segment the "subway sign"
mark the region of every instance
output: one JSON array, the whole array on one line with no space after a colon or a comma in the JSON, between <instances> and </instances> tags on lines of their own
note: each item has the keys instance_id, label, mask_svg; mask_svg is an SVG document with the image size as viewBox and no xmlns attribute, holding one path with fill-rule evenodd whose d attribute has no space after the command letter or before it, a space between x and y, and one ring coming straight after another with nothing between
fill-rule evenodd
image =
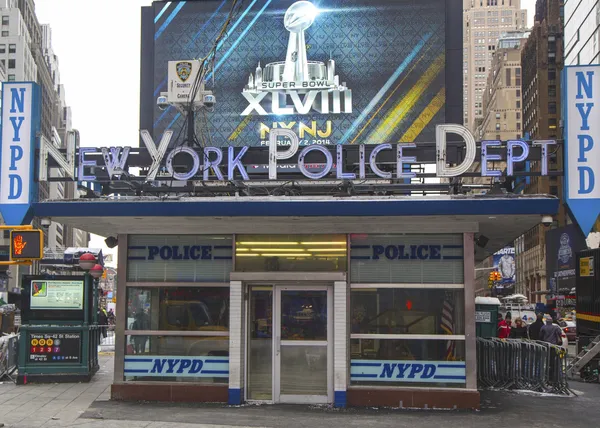
<instances>
[{"instance_id":1,"label":"subway sign","mask_svg":"<svg viewBox=\"0 0 600 428\"><path fill-rule=\"evenodd\" d=\"M129 355L125 357L125 363L124 372L125 376L156 377L198 377L229 378L229 368L228 357L206 356L157 356L135 355Z\"/></svg>"},{"instance_id":2,"label":"subway sign","mask_svg":"<svg viewBox=\"0 0 600 428\"><path fill-rule=\"evenodd\" d=\"M351 360L351 381L386 382L427 383L466 383L466 366L465 362L439 361L401 361L379 360Z\"/></svg>"}]
</instances>

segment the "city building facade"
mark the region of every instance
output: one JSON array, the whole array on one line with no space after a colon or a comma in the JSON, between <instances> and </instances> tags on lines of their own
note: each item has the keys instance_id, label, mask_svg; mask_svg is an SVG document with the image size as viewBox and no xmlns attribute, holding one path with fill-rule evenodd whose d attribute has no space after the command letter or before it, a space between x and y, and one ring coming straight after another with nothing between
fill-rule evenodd
<instances>
[{"instance_id":1,"label":"city building facade","mask_svg":"<svg viewBox=\"0 0 600 428\"><path fill-rule=\"evenodd\" d=\"M600 3L595 0L586 0L574 1L564 1L564 45L565 65L577 65L600 64Z\"/></svg>"},{"instance_id":2,"label":"city building facade","mask_svg":"<svg viewBox=\"0 0 600 428\"><path fill-rule=\"evenodd\" d=\"M483 98L488 76L499 40L503 33L515 30L524 30L527 25L527 9L521 9L521 0L463 0L463 69L464 125L473 131L477 128L476 121L484 118Z\"/></svg>"},{"instance_id":3,"label":"city building facade","mask_svg":"<svg viewBox=\"0 0 600 428\"><path fill-rule=\"evenodd\" d=\"M561 17L561 0L538 0L536 4L535 21L531 34L522 51L523 87L523 100L524 132L528 138L537 140L560 139L562 135L560 119L561 105L561 71L563 67L563 33ZM546 246L545 237L548 227L539 225L517 239L515 243L517 270L517 290L528 297L531 302L545 302L545 291L549 289L546 268ZM549 194L564 200L562 177L551 176L543 177L533 176L525 183L522 190L528 194ZM557 149L550 153L549 170L563 170L562 151ZM554 227L562 227L568 223L568 215L563 204L555 218ZM536 162L530 162L531 171L540 171L540 165Z\"/></svg>"},{"instance_id":4,"label":"city building facade","mask_svg":"<svg viewBox=\"0 0 600 428\"><path fill-rule=\"evenodd\" d=\"M521 84L522 86L521 50L530 32L515 31L504 33L498 41L498 46L494 53L483 97L483 118L475 133L480 140L499 140L504 141L521 138L523 134L522 99Z\"/></svg>"},{"instance_id":5,"label":"city building facade","mask_svg":"<svg viewBox=\"0 0 600 428\"><path fill-rule=\"evenodd\" d=\"M41 117L41 134L58 148L66 148L67 134L75 132L77 144L79 140L77 131L72 128L71 108L66 104L64 87L60 82L58 59L52 48L51 29L49 25L40 25L35 14L35 5L33 0L0 0L0 75L3 81L36 81L41 87L42 100ZM89 234L55 222L43 225L39 219L34 218L33 225L44 230L44 246L47 253L54 254L68 247L87 247L89 240ZM1 274L0 295L6 301L11 301L11 295L17 296L20 288L19 281L20 275L36 272L40 265L32 266L12 266ZM39 199L56 198L75 198L77 186L73 183L56 183L40 182L39 187ZM0 237L0 253L8 247L9 232L5 231ZM59 170L50 174L63 174Z\"/></svg>"}]
</instances>

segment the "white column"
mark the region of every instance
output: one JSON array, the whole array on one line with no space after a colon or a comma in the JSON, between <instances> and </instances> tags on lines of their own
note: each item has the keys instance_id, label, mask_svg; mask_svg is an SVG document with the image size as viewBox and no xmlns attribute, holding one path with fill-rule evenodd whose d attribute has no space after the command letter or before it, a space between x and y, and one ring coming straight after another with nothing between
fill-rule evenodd
<instances>
[{"instance_id":1,"label":"white column","mask_svg":"<svg viewBox=\"0 0 600 428\"><path fill-rule=\"evenodd\" d=\"M114 374L113 383L122 383L124 380L124 360L126 352L127 343L125 341L125 330L127 330L127 292L126 288L128 273L128 263L127 259L128 255L128 235L122 234L118 234L118 262L116 300L116 305L115 312L116 316L115 335L115 346L114 369Z\"/></svg>"},{"instance_id":2,"label":"white column","mask_svg":"<svg viewBox=\"0 0 600 428\"><path fill-rule=\"evenodd\" d=\"M244 383L244 351L245 347L244 332L244 300L243 285L241 281L230 281L230 302L229 315L230 319L229 326L229 396L228 403L231 405L238 405L242 403L244 395L243 391Z\"/></svg>"},{"instance_id":3,"label":"white column","mask_svg":"<svg viewBox=\"0 0 600 428\"><path fill-rule=\"evenodd\" d=\"M464 308L465 316L465 332L466 376L466 389L477 390L477 384L476 332L475 311L475 260L474 237L474 233L465 233L463 241L464 250L463 254L464 266L464 294L465 304Z\"/></svg>"},{"instance_id":4,"label":"white column","mask_svg":"<svg viewBox=\"0 0 600 428\"><path fill-rule=\"evenodd\" d=\"M349 338L348 329L348 306L347 302L348 292L347 283L344 281L336 281L334 284L334 311L333 309L334 317L334 405L337 407L346 407L346 399L348 379L348 367L349 362L348 355L348 342Z\"/></svg>"}]
</instances>

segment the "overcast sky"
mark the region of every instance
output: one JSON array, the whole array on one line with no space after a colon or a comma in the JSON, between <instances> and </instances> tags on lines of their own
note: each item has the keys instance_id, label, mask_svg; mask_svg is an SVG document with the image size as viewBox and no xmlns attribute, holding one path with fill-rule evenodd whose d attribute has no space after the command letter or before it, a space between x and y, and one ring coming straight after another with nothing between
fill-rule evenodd
<instances>
[{"instance_id":1,"label":"overcast sky","mask_svg":"<svg viewBox=\"0 0 600 428\"><path fill-rule=\"evenodd\" d=\"M60 79L65 86L66 99L73 111L73 126L81 132L81 145L94 147L111 146L138 146L139 106L140 7L151 4L152 0L35 0L37 17L41 23L51 24L53 49L59 59ZM528 9L529 23L532 24L535 0L522 0L522 4ZM103 243L97 237L93 243Z\"/></svg>"}]
</instances>

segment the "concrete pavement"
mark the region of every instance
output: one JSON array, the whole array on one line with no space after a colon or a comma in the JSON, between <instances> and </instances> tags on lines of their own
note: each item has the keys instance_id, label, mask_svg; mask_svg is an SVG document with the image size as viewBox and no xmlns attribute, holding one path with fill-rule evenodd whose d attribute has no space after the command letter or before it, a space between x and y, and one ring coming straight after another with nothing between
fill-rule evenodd
<instances>
[{"instance_id":1,"label":"concrete pavement","mask_svg":"<svg viewBox=\"0 0 600 428\"><path fill-rule=\"evenodd\" d=\"M195 405L181 405L161 403L126 403L109 401L109 387L112 380L113 356L103 355L100 360L101 369L90 383L72 384L27 385L17 386L10 382L0 383L0 421L7 427L32 428L44 427L163 428L233 428L256 427L275 428L281 427L308 428L324 427L331 428L345 428L378 426L382 428L395 427L428 428L432 426L469 428L473 427L548 428L559 427L580 428L597 426L600 419L600 384L571 383L571 388L578 393L578 397L561 397L509 392L482 392L482 410L478 412L436 411L418 411L391 409L335 409L317 406L259 405L230 406L217 404Z\"/></svg>"}]
</instances>

